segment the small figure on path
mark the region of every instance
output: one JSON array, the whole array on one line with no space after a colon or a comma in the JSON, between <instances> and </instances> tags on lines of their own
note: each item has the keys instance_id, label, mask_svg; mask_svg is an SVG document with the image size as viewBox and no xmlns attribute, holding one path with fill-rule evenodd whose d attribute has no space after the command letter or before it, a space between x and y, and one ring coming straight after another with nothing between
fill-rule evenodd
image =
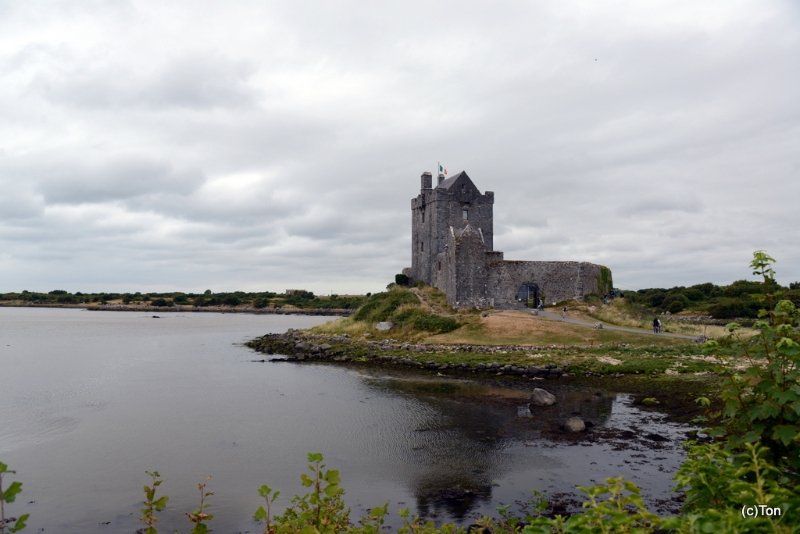
<instances>
[{"instance_id":1,"label":"small figure on path","mask_svg":"<svg viewBox=\"0 0 800 534\"><path fill-rule=\"evenodd\" d=\"M566 318L567 311L567 307L564 307L562 311L562 318Z\"/></svg>"},{"instance_id":2,"label":"small figure on path","mask_svg":"<svg viewBox=\"0 0 800 534\"><path fill-rule=\"evenodd\" d=\"M656 317L653 322L653 333L657 334L660 333L661 325L661 324L660 320Z\"/></svg>"},{"instance_id":3,"label":"small figure on path","mask_svg":"<svg viewBox=\"0 0 800 534\"><path fill-rule=\"evenodd\" d=\"M604 293L603 296L603 304L606 305L607 303L607 294Z\"/></svg>"}]
</instances>

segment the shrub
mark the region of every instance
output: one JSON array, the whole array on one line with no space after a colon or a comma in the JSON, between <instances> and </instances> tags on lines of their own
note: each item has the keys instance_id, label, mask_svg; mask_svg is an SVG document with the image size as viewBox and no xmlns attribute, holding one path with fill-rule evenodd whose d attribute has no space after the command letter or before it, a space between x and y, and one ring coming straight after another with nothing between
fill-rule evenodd
<instances>
[{"instance_id":1,"label":"shrub","mask_svg":"<svg viewBox=\"0 0 800 534\"><path fill-rule=\"evenodd\" d=\"M709 283L698 284L690 287L689 289L695 289L700 291L707 297L711 297L715 296L720 292L720 288L712 283L708 282Z\"/></svg>"},{"instance_id":2,"label":"shrub","mask_svg":"<svg viewBox=\"0 0 800 534\"><path fill-rule=\"evenodd\" d=\"M676 313L681 311L690 305L689 299L683 293L673 293L667 295L661 303L660 307L672 313Z\"/></svg>"},{"instance_id":3,"label":"shrub","mask_svg":"<svg viewBox=\"0 0 800 534\"><path fill-rule=\"evenodd\" d=\"M673 301L668 307L667 305L666 311L667 311L672 314L678 313L684 309L684 306L682 302L678 301Z\"/></svg>"},{"instance_id":4,"label":"shrub","mask_svg":"<svg viewBox=\"0 0 800 534\"><path fill-rule=\"evenodd\" d=\"M410 278L407 275L403 274L396 274L395 277L395 284L399 286L409 286L410 282Z\"/></svg>"},{"instance_id":5,"label":"shrub","mask_svg":"<svg viewBox=\"0 0 800 534\"><path fill-rule=\"evenodd\" d=\"M708 308L708 313L714 317L719 319L746 318L754 318L758 316L758 312L760 307L757 301L749 298L739 298L733 299L729 298L727 299L722 299Z\"/></svg>"},{"instance_id":6,"label":"shrub","mask_svg":"<svg viewBox=\"0 0 800 534\"><path fill-rule=\"evenodd\" d=\"M164 299L165 298L158 298L156 299L151 301L150 304L151 306L160 307L165 307L174 306L174 305L173 301Z\"/></svg>"},{"instance_id":7,"label":"shrub","mask_svg":"<svg viewBox=\"0 0 800 534\"><path fill-rule=\"evenodd\" d=\"M368 298L365 304L360 307L352 317L356 321L362 321L374 323L385 321L403 304L415 304L419 302L416 296L410 291L406 289L398 287L386 292L377 293Z\"/></svg>"},{"instance_id":8,"label":"shrub","mask_svg":"<svg viewBox=\"0 0 800 534\"><path fill-rule=\"evenodd\" d=\"M747 296L753 294L763 293L766 291L764 285L758 282L744 280L740 280L734 282L731 284L722 288L722 296L732 298Z\"/></svg>"},{"instance_id":9,"label":"shrub","mask_svg":"<svg viewBox=\"0 0 800 534\"><path fill-rule=\"evenodd\" d=\"M408 306L391 316L391 321L397 324L409 327L415 330L421 331L443 333L449 332L456 329L461 325L453 318L432 314L421 308Z\"/></svg>"},{"instance_id":10,"label":"shrub","mask_svg":"<svg viewBox=\"0 0 800 534\"><path fill-rule=\"evenodd\" d=\"M695 288L688 288L683 291L683 295L685 295L690 301L695 302L701 301L706 299L706 294L699 289Z\"/></svg>"},{"instance_id":11,"label":"shrub","mask_svg":"<svg viewBox=\"0 0 800 534\"><path fill-rule=\"evenodd\" d=\"M643 300L645 304L651 307L656 307L660 306L666 297L666 292L664 289L660 289L654 288L646 291L643 295Z\"/></svg>"},{"instance_id":12,"label":"shrub","mask_svg":"<svg viewBox=\"0 0 800 534\"><path fill-rule=\"evenodd\" d=\"M234 307L240 304L241 302L240 298L238 296L234 295L229 295L224 298L224 299L222 303L229 306Z\"/></svg>"}]
</instances>

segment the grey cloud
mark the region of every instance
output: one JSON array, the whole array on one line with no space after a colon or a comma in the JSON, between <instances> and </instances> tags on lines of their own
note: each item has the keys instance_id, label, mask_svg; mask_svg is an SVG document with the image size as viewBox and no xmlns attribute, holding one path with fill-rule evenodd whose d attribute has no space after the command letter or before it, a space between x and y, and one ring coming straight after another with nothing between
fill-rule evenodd
<instances>
[{"instance_id":1,"label":"grey cloud","mask_svg":"<svg viewBox=\"0 0 800 534\"><path fill-rule=\"evenodd\" d=\"M457 10L447 3L279 2L200 3L201 9L169 3L170 19L147 1L119 9L78 3L56 12L33 2L18 5L0 20L0 168L0 181L17 185L0 193L0 251L14 251L5 282L18 289L32 279L96 283L99 291L121 286L281 288L301 283L311 289L376 291L410 261L409 199L418 193L419 174L441 162L453 172L466 169L481 190L495 190L495 244L508 258L588 260L607 264L622 287L729 280L748 276L746 264L753 249L766 248L779 259L778 277L800 278L800 253L793 244L800 215L796 208L800 108L795 91L800 82L800 15L787 2L629 3L462 3ZM51 265L39 257L47 250L62 258Z\"/></svg>"},{"instance_id":2,"label":"grey cloud","mask_svg":"<svg viewBox=\"0 0 800 534\"><path fill-rule=\"evenodd\" d=\"M121 109L135 107L156 110L164 110L185 108L199 110L219 108L246 108L254 106L258 94L246 84L254 69L248 63L209 55L190 54L168 60L154 70L139 72L121 65L109 64L107 58L83 58L90 63L68 70L49 71L37 74L31 81L30 89L42 94L54 105L66 104L79 107Z\"/></svg>"},{"instance_id":3,"label":"grey cloud","mask_svg":"<svg viewBox=\"0 0 800 534\"><path fill-rule=\"evenodd\" d=\"M617 213L621 216L627 217L645 214L649 215L666 212L699 213L704 208L700 199L692 198L677 199L675 198L651 197L646 199L637 200L623 204L617 208Z\"/></svg>"},{"instance_id":4,"label":"grey cloud","mask_svg":"<svg viewBox=\"0 0 800 534\"><path fill-rule=\"evenodd\" d=\"M26 184L16 182L18 178L12 175L3 180L0 176L0 220L3 220L12 222L21 219L29 219L41 216L44 212L45 205L41 197L32 192Z\"/></svg>"},{"instance_id":5,"label":"grey cloud","mask_svg":"<svg viewBox=\"0 0 800 534\"><path fill-rule=\"evenodd\" d=\"M108 162L92 166L77 165L71 162L43 172L37 187L38 191L44 198L47 203L60 204L74 204L93 203L128 199L148 194L163 193L187 195L198 188L206 179L200 170L175 170L169 163L152 161L137 157L121 157Z\"/></svg>"}]
</instances>

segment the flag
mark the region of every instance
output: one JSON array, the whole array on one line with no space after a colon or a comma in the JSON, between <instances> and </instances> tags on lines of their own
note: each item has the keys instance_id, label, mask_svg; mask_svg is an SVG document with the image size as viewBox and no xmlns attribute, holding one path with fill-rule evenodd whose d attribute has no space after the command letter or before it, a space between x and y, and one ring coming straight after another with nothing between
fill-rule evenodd
<instances>
[{"instance_id":1,"label":"flag","mask_svg":"<svg viewBox=\"0 0 800 534\"><path fill-rule=\"evenodd\" d=\"M440 163L439 166L439 174L442 174L447 175L448 173L447 169L443 168L443 167Z\"/></svg>"}]
</instances>

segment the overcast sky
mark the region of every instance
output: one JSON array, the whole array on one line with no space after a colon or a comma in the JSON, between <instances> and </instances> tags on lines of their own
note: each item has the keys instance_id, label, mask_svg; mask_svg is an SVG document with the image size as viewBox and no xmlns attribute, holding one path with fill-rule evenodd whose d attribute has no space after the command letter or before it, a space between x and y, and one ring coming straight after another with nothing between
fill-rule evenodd
<instances>
[{"instance_id":1,"label":"overcast sky","mask_svg":"<svg viewBox=\"0 0 800 534\"><path fill-rule=\"evenodd\" d=\"M798 1L450 1L101 1L0 1L0 291L282 290L301 287L320 293L378 291L410 262L410 199L419 193L420 175L441 161L451 174L465 169L481 191L495 191L495 246L507 259L592 261L610 267L618 288L660 287L753 278L747 266L756 248L775 256L779 283L800 280L800 8Z\"/></svg>"}]
</instances>

